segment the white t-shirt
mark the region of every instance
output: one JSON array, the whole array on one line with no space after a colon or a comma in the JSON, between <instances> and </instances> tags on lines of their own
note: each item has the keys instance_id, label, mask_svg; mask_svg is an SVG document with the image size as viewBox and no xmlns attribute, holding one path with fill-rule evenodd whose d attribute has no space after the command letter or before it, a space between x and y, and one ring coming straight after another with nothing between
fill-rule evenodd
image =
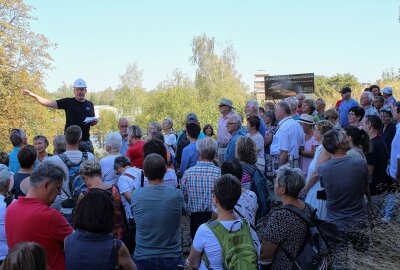
<instances>
[{"instance_id":1,"label":"white t-shirt","mask_svg":"<svg viewBox=\"0 0 400 270\"><path fill-rule=\"evenodd\" d=\"M170 186L176 188L177 186L177 177L174 169L168 168L167 171L164 176L163 181L163 185ZM148 180L146 176L144 179L144 186L147 186L148 184Z\"/></svg>"},{"instance_id":2,"label":"white t-shirt","mask_svg":"<svg viewBox=\"0 0 400 270\"><path fill-rule=\"evenodd\" d=\"M123 193L128 192L134 193L132 192L141 186L141 170L135 167L131 167L127 169L126 169L124 173L120 176L119 177L116 183L120 192L122 200L123 205L125 209L127 219L133 219L133 215L132 215L130 203L128 202L123 194ZM131 176L125 175L123 174L128 174Z\"/></svg>"},{"instance_id":3,"label":"white t-shirt","mask_svg":"<svg viewBox=\"0 0 400 270\"><path fill-rule=\"evenodd\" d=\"M246 188L245 192L242 192L240 197L237 203L234 208L235 208L234 214L235 214L238 219L243 218L236 212L238 212L251 224L255 226L255 219L256 213L258 209L257 197L255 193L254 192L247 189ZM212 209L215 214L218 214L218 211L214 204L212 208Z\"/></svg>"},{"instance_id":4,"label":"white t-shirt","mask_svg":"<svg viewBox=\"0 0 400 270\"><path fill-rule=\"evenodd\" d=\"M279 126L278 124L277 130L273 137L272 143L270 149L270 155L279 155L281 150L288 151L288 155L293 155L295 160L299 158L299 147L304 146L305 140L304 132L299 123L294 120L290 115L280 121Z\"/></svg>"},{"instance_id":5,"label":"white t-shirt","mask_svg":"<svg viewBox=\"0 0 400 270\"><path fill-rule=\"evenodd\" d=\"M116 154L118 155L109 155L101 159L100 162L101 169L102 175L102 180L104 183L111 184L115 184L118 178L118 176L115 171L114 168L114 159L122 155L120 154Z\"/></svg>"},{"instance_id":6,"label":"white t-shirt","mask_svg":"<svg viewBox=\"0 0 400 270\"><path fill-rule=\"evenodd\" d=\"M165 135L164 134L164 138L165 144L166 144L168 148L167 148L171 155L173 156L175 155L173 147L175 145L176 141L176 135L174 133L170 133Z\"/></svg>"},{"instance_id":7,"label":"white t-shirt","mask_svg":"<svg viewBox=\"0 0 400 270\"><path fill-rule=\"evenodd\" d=\"M4 260L8 253L8 247L6 239L5 228L5 220L6 208L6 204L4 200L5 198L4 196L0 194L0 260Z\"/></svg>"},{"instance_id":8,"label":"white t-shirt","mask_svg":"<svg viewBox=\"0 0 400 270\"><path fill-rule=\"evenodd\" d=\"M69 172L68 168L62 160L58 155L48 157L46 161L50 162L62 168L65 174L65 180L63 184L63 190L61 190L61 195L58 195L54 204L58 204L68 198L64 191L69 192ZM72 163L78 164L82 159L82 152L78 150L71 150L73 151L68 151L64 152L64 153ZM70 214L72 213L72 209L66 208L61 208L60 211L64 214ZM88 160L93 160L95 159L93 154L89 152L88 153Z\"/></svg>"},{"instance_id":9,"label":"white t-shirt","mask_svg":"<svg viewBox=\"0 0 400 270\"><path fill-rule=\"evenodd\" d=\"M198 252L202 253L204 250L210 263L210 267L214 270L223 270L223 263L222 250L218 240L207 224L202 224L198 229L195 235L193 242L193 246ZM219 221L228 231L232 226L232 231L239 230L242 226L242 220L238 220L234 221ZM260 251L260 243L257 234L250 228L251 235L255 249L259 257ZM207 270L207 269L203 261L202 261L199 269L202 270Z\"/></svg>"},{"instance_id":10,"label":"white t-shirt","mask_svg":"<svg viewBox=\"0 0 400 270\"><path fill-rule=\"evenodd\" d=\"M245 134L253 140L255 144L258 151L258 153L257 158L261 158L264 159L264 138L258 131L256 134L252 135L249 133Z\"/></svg>"}]
</instances>

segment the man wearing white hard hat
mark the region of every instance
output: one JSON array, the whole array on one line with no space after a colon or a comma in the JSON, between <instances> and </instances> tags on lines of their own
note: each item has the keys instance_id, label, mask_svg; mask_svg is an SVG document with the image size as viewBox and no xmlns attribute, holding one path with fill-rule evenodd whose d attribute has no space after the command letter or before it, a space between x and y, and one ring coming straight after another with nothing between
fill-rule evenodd
<instances>
[{"instance_id":1,"label":"man wearing white hard hat","mask_svg":"<svg viewBox=\"0 0 400 270\"><path fill-rule=\"evenodd\" d=\"M51 101L36 94L28 90L24 89L22 94L33 97L37 102L44 106L56 109L61 109L65 110L66 116L66 122L65 128L66 130L69 126L76 125L82 128L82 139L79 146L79 150L83 152L89 152L93 153L94 149L91 141L89 132L90 130L90 126L96 125L98 122L97 118L95 118L95 113L93 103L85 99L85 96L87 92L87 87L86 82L82 79L78 79L73 83L74 94L74 98L64 98L57 100Z\"/></svg>"}]
</instances>

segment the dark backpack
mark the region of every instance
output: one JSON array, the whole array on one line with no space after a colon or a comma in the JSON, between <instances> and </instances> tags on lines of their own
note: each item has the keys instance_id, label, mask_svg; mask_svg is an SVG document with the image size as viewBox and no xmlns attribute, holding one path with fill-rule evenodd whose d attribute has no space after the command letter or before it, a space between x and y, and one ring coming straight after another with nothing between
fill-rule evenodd
<instances>
[{"instance_id":1,"label":"dark backpack","mask_svg":"<svg viewBox=\"0 0 400 270\"><path fill-rule=\"evenodd\" d=\"M65 153L59 154L59 156L68 168L69 172L68 179L68 191L63 190L66 194L68 197L68 199L62 202L62 207L65 208L72 208L76 205L77 197L75 196L77 183L79 183L81 191L85 188L83 179L80 177L79 172L80 164L84 161L88 159L88 153L86 152L82 152L82 158L80 162L78 163L74 163L67 157Z\"/></svg>"},{"instance_id":2,"label":"dark backpack","mask_svg":"<svg viewBox=\"0 0 400 270\"><path fill-rule=\"evenodd\" d=\"M292 269L301 270L307 270L320 269L328 264L328 257L333 246L334 246L339 242L338 237L338 231L335 224L318 219L316 214L317 210L312 208L309 204L305 204L311 211L311 215L309 216L304 212L292 205L285 205L280 208L285 209L294 213L302 219L307 225L306 235L303 243L296 257L294 258L283 248L281 247L286 256L292 260Z\"/></svg>"},{"instance_id":3,"label":"dark backpack","mask_svg":"<svg viewBox=\"0 0 400 270\"><path fill-rule=\"evenodd\" d=\"M256 215L258 217L262 217L266 215L271 209L271 198L268 186L268 181L264 174L255 166L250 165L245 163L241 163L243 170L250 174L252 179L251 182L251 186L250 190L254 192L257 196L258 209Z\"/></svg>"}]
</instances>

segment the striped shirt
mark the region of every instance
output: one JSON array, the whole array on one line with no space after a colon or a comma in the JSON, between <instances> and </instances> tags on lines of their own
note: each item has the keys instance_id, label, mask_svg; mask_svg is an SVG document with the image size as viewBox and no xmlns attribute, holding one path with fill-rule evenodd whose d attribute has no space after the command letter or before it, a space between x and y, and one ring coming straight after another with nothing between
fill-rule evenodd
<instances>
[{"instance_id":1,"label":"striped shirt","mask_svg":"<svg viewBox=\"0 0 400 270\"><path fill-rule=\"evenodd\" d=\"M212 212L212 193L215 181L221 176L220 168L215 166L212 162L198 161L196 165L188 169L184 174L182 180L182 191L184 196L187 203L187 210L190 212Z\"/></svg>"}]
</instances>

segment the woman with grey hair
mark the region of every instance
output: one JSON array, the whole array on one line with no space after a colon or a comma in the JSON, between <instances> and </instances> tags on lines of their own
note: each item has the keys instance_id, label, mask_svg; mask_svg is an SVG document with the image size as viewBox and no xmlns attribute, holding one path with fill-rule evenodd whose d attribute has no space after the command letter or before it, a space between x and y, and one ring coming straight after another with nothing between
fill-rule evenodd
<instances>
[{"instance_id":1,"label":"woman with grey hair","mask_svg":"<svg viewBox=\"0 0 400 270\"><path fill-rule=\"evenodd\" d=\"M301 217L293 212L290 208L296 208L305 213L306 215L311 216L312 212L311 208L298 198L299 193L304 186L304 177L301 170L297 168L291 168L287 165L282 165L276 172L275 187L274 185L275 192L281 199L283 206L272 213L267 222L263 238L261 253L262 264L270 265L272 269L292 269L292 258L296 258L302 247L308 232L308 227Z\"/></svg>"},{"instance_id":2,"label":"woman with grey hair","mask_svg":"<svg viewBox=\"0 0 400 270\"><path fill-rule=\"evenodd\" d=\"M253 140L249 137L239 137L236 142L236 148L235 146L236 151L235 156L240 161L243 171L243 175L241 181L242 187L246 189L250 189L252 178L253 172L256 168L258 150Z\"/></svg>"},{"instance_id":3,"label":"woman with grey hair","mask_svg":"<svg viewBox=\"0 0 400 270\"><path fill-rule=\"evenodd\" d=\"M147 136L148 136L153 132L157 131L161 132L162 131L162 127L160 123L155 121L151 122L148 126L147 131Z\"/></svg>"},{"instance_id":4,"label":"woman with grey hair","mask_svg":"<svg viewBox=\"0 0 400 270\"><path fill-rule=\"evenodd\" d=\"M143 164L144 156L143 147L146 142L147 141L142 140L143 133L140 127L136 125L131 125L128 129L128 143L129 147L126 154L127 156L131 161L132 166L136 167L137 168L142 168Z\"/></svg>"},{"instance_id":5,"label":"woman with grey hair","mask_svg":"<svg viewBox=\"0 0 400 270\"><path fill-rule=\"evenodd\" d=\"M53 148L54 146L53 154L56 155L63 153L66 151L66 145L65 136L63 135L56 135L53 141Z\"/></svg>"},{"instance_id":6,"label":"woman with grey hair","mask_svg":"<svg viewBox=\"0 0 400 270\"><path fill-rule=\"evenodd\" d=\"M176 134L173 128L173 121L171 118L167 118L163 120L162 127L164 135L164 141L168 148L168 150L172 159L175 155L175 145L177 138Z\"/></svg>"},{"instance_id":7,"label":"woman with grey hair","mask_svg":"<svg viewBox=\"0 0 400 270\"><path fill-rule=\"evenodd\" d=\"M88 189L84 191L79 195L78 200L78 204L83 197L92 189L100 189L109 192L109 194L113 199L115 209L116 221L116 227L113 232L118 240L123 240L123 229L127 227L127 223L124 206L121 199L121 195L118 188L115 184L106 183L102 181L102 174L101 176L102 169L100 164L98 161L90 160L86 160L81 163L79 172L80 176L83 180Z\"/></svg>"},{"instance_id":8,"label":"woman with grey hair","mask_svg":"<svg viewBox=\"0 0 400 270\"><path fill-rule=\"evenodd\" d=\"M212 161L216 158L218 145L216 140L212 138L208 137L204 138L196 141L196 148L199 154L199 157L204 160L211 161Z\"/></svg>"},{"instance_id":9,"label":"woman with grey hair","mask_svg":"<svg viewBox=\"0 0 400 270\"><path fill-rule=\"evenodd\" d=\"M116 173L114 169L114 162L115 158L121 156L120 151L122 144L122 138L119 132L112 132L107 134L105 142L106 148L108 155L100 160L101 171L102 177L103 182L111 184L115 184L118 179L118 175Z\"/></svg>"}]
</instances>

